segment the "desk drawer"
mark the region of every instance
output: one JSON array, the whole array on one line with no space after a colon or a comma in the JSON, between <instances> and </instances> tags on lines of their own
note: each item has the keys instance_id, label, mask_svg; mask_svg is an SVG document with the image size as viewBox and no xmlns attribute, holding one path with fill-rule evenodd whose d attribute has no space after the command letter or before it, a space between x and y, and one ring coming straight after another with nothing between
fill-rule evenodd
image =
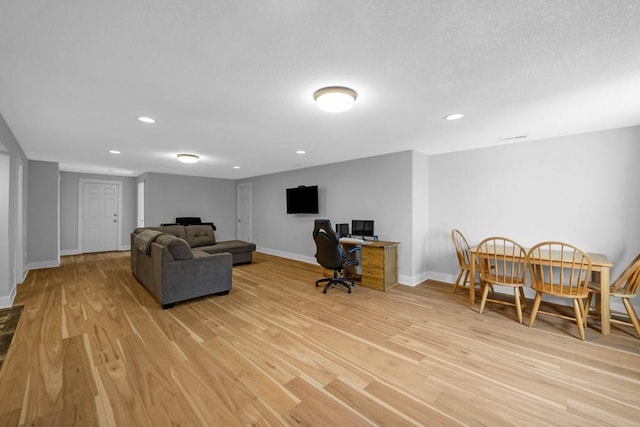
<instances>
[{"instance_id":1,"label":"desk drawer","mask_svg":"<svg viewBox=\"0 0 640 427\"><path fill-rule=\"evenodd\" d=\"M375 248L364 246L362 248L362 259L364 263L377 264L381 263L384 257L384 248Z\"/></svg>"},{"instance_id":2,"label":"desk drawer","mask_svg":"<svg viewBox=\"0 0 640 427\"><path fill-rule=\"evenodd\" d=\"M385 273L383 269L377 267L369 268L365 268L363 265L362 274L363 277L367 277L379 279L383 279L385 275Z\"/></svg>"},{"instance_id":3,"label":"desk drawer","mask_svg":"<svg viewBox=\"0 0 640 427\"><path fill-rule=\"evenodd\" d=\"M383 291L397 284L397 248L398 244L393 242L378 242L378 243L362 246L361 258L362 286Z\"/></svg>"},{"instance_id":4,"label":"desk drawer","mask_svg":"<svg viewBox=\"0 0 640 427\"><path fill-rule=\"evenodd\" d=\"M378 278L376 277L363 275L362 278L362 286L373 289L378 290L384 291L385 289L385 284L383 278Z\"/></svg>"}]
</instances>

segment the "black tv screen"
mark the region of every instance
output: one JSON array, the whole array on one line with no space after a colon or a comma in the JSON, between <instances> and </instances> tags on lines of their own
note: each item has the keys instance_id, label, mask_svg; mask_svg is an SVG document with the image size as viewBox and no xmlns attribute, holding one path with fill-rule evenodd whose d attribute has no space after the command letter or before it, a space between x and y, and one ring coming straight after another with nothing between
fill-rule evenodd
<instances>
[{"instance_id":1,"label":"black tv screen","mask_svg":"<svg viewBox=\"0 0 640 427\"><path fill-rule=\"evenodd\" d=\"M352 220L352 227L351 234L355 236L374 236L374 220Z\"/></svg>"},{"instance_id":2,"label":"black tv screen","mask_svg":"<svg viewBox=\"0 0 640 427\"><path fill-rule=\"evenodd\" d=\"M315 214L319 213L318 198L318 185L314 186L302 186L286 189L287 214Z\"/></svg>"}]
</instances>

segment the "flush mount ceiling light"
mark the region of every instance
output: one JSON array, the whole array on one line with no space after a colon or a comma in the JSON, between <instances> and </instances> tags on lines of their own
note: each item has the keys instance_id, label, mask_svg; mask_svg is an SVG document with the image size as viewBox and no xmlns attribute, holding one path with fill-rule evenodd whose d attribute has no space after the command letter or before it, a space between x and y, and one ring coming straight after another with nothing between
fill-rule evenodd
<instances>
[{"instance_id":1,"label":"flush mount ceiling light","mask_svg":"<svg viewBox=\"0 0 640 427\"><path fill-rule=\"evenodd\" d=\"M198 162L200 157L195 154L181 153L176 155L178 156L177 157L180 162L192 164Z\"/></svg>"},{"instance_id":2,"label":"flush mount ceiling light","mask_svg":"<svg viewBox=\"0 0 640 427\"><path fill-rule=\"evenodd\" d=\"M109 153L114 154L119 154L122 153L118 150L109 150Z\"/></svg>"},{"instance_id":3,"label":"flush mount ceiling light","mask_svg":"<svg viewBox=\"0 0 640 427\"><path fill-rule=\"evenodd\" d=\"M346 87L333 86L322 88L316 91L313 96L319 109L324 111L334 113L346 111L352 107L357 97L357 93L353 90Z\"/></svg>"},{"instance_id":4,"label":"flush mount ceiling light","mask_svg":"<svg viewBox=\"0 0 640 427\"><path fill-rule=\"evenodd\" d=\"M139 121L145 123L152 124L156 122L156 120L150 117L141 116L137 118Z\"/></svg>"},{"instance_id":5,"label":"flush mount ceiling light","mask_svg":"<svg viewBox=\"0 0 640 427\"><path fill-rule=\"evenodd\" d=\"M449 121L458 120L464 117L464 114L458 113L453 113L445 116L444 118Z\"/></svg>"}]
</instances>

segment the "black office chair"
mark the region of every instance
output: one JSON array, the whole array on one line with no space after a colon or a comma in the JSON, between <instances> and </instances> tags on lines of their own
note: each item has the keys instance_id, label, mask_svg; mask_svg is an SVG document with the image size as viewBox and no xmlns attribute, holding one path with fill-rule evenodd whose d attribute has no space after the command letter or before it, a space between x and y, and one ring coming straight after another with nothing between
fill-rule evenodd
<instances>
[{"instance_id":1,"label":"black office chair","mask_svg":"<svg viewBox=\"0 0 640 427\"><path fill-rule=\"evenodd\" d=\"M202 222L200 217L176 217L176 221L175 224L188 226L189 225L210 225L215 232L217 229L213 222Z\"/></svg>"},{"instance_id":2,"label":"black office chair","mask_svg":"<svg viewBox=\"0 0 640 427\"><path fill-rule=\"evenodd\" d=\"M356 246L345 254L337 236L333 230L330 221L326 219L316 219L314 224L313 237L316 247L316 252L315 256L319 264L324 268L333 270L333 277L320 279L316 281L316 287L323 282L328 282L322 292L326 294L329 288L334 285L340 285L345 287L350 294L354 283L352 279L343 277L343 268L358 265L358 260L350 257L352 253L360 248Z\"/></svg>"}]
</instances>

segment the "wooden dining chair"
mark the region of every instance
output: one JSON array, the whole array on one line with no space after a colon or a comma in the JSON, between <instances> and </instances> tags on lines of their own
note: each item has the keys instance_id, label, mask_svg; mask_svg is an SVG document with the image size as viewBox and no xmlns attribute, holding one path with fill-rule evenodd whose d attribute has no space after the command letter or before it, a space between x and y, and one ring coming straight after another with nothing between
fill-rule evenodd
<instances>
[{"instance_id":1,"label":"wooden dining chair","mask_svg":"<svg viewBox=\"0 0 640 427\"><path fill-rule=\"evenodd\" d=\"M552 241L540 243L531 248L527 254L532 288L536 293L529 323L529 327L533 326L538 313L542 295L545 294L572 300L575 318L556 313L539 311L541 313L575 321L577 326L580 338L585 341L584 321L585 315L585 303L589 294L588 286L592 268L592 263L587 253L576 247L567 243Z\"/></svg>"},{"instance_id":2,"label":"wooden dining chair","mask_svg":"<svg viewBox=\"0 0 640 427\"><path fill-rule=\"evenodd\" d=\"M640 324L638 317L630 300L636 297L640 286L640 253L633 260L613 283L610 288L610 302L612 297L620 298L626 310L629 321L624 321L611 317L610 321L614 323L629 325L633 326L638 336L640 337ZM600 295L601 292L600 283L596 282L589 283L589 294L586 306L586 318L589 314L589 311L593 295ZM611 314L623 315L625 314L616 312ZM587 323L585 318L585 325Z\"/></svg>"},{"instance_id":3,"label":"wooden dining chair","mask_svg":"<svg viewBox=\"0 0 640 427\"><path fill-rule=\"evenodd\" d=\"M510 239L502 237L490 237L483 240L478 246L476 252L477 263L479 270L482 295L479 312L482 313L487 301L499 304L515 306L519 322L523 324L523 305L526 312L526 302L524 291L526 264L526 252L522 246ZM488 298L489 290L493 285L513 288L514 302L510 302L492 298Z\"/></svg>"},{"instance_id":4,"label":"wooden dining chair","mask_svg":"<svg viewBox=\"0 0 640 427\"><path fill-rule=\"evenodd\" d=\"M457 276L453 290L453 294L457 291L458 287L467 288L467 283L469 283L470 265L471 259L470 246L462 233L458 229L453 229L451 235L456 252L456 254L460 270Z\"/></svg>"}]
</instances>

